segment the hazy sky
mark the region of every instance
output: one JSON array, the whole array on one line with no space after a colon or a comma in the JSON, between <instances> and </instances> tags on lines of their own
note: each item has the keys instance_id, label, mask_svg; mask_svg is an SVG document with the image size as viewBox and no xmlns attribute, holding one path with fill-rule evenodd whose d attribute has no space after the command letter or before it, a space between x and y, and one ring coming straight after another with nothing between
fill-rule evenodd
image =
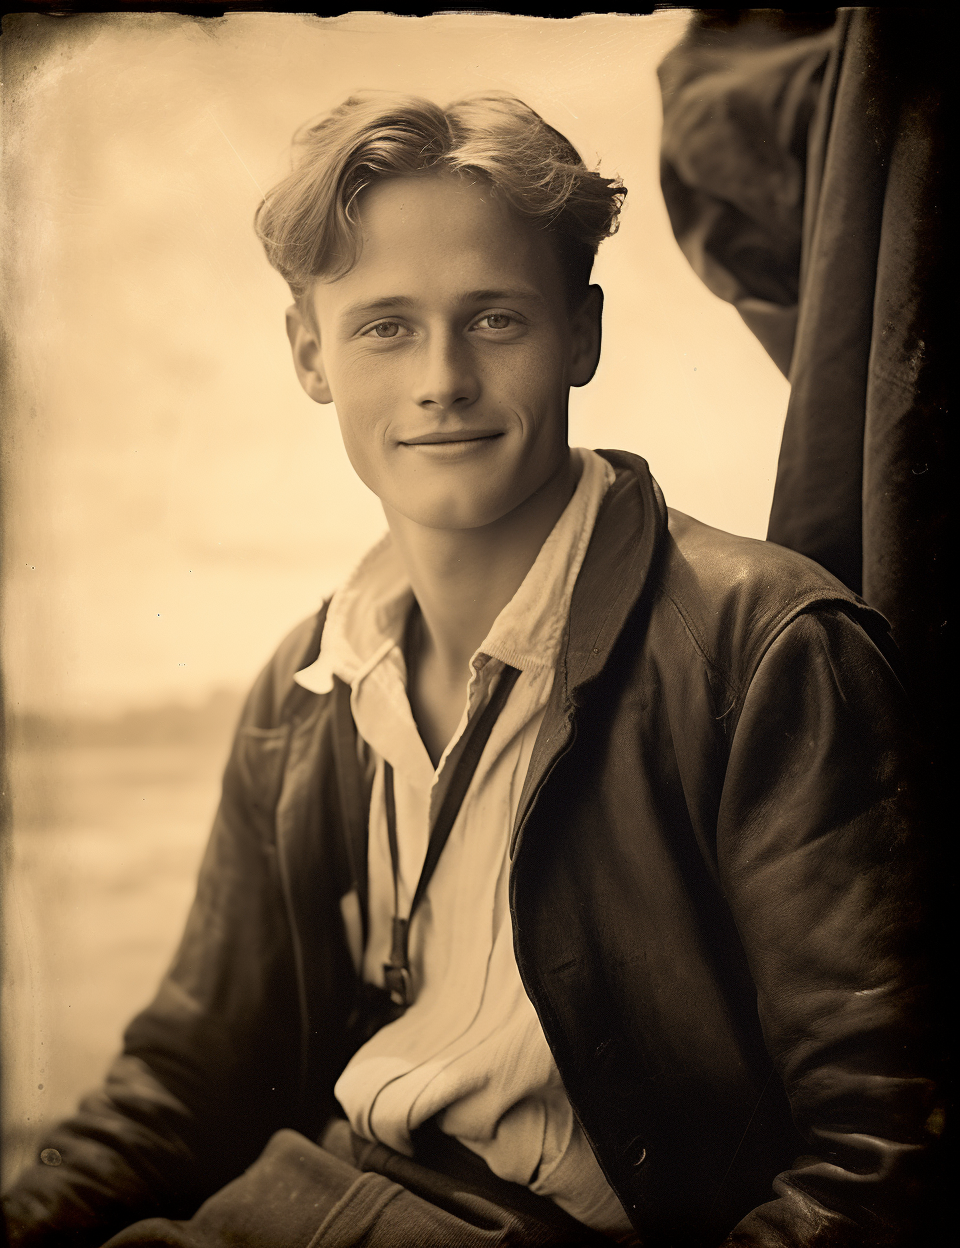
<instances>
[{"instance_id":1,"label":"hazy sky","mask_svg":"<svg viewBox=\"0 0 960 1248\"><path fill-rule=\"evenodd\" d=\"M260 194L285 172L292 130L364 86L415 91L439 101L490 88L514 92L570 137L587 162L621 176L629 189L620 234L603 245L595 273L606 293L604 356L596 380L573 395L571 437L574 444L623 447L646 456L671 505L741 534L764 536L788 386L731 308L710 295L688 267L670 232L658 185L660 105L654 66L683 31L686 14L672 11L643 17L604 15L564 20L458 15L422 19L361 13L337 19L251 12L212 22L169 15L98 15L69 21L20 15L4 20L8 83L5 158L11 220L6 251L14 406L7 423L5 668L13 707L99 714L165 699L198 700L216 685L246 686L288 628L317 606L384 526L378 503L355 478L343 452L333 409L312 404L296 383L282 326L288 290L267 264L250 225Z\"/></svg>"}]
</instances>

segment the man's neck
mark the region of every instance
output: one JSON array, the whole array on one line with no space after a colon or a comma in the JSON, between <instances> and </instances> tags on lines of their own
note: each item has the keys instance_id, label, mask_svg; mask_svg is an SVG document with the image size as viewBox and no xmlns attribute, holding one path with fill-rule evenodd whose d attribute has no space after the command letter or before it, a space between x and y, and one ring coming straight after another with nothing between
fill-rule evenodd
<instances>
[{"instance_id":1,"label":"man's neck","mask_svg":"<svg viewBox=\"0 0 960 1248\"><path fill-rule=\"evenodd\" d=\"M417 525L396 514L387 515L392 534L405 565L422 617L422 647L434 652L440 667L467 680L469 661L505 605L510 601L535 561L544 542L569 501L579 479L580 463L572 454L562 468L523 505L491 525L465 530L438 530Z\"/></svg>"},{"instance_id":2,"label":"man's neck","mask_svg":"<svg viewBox=\"0 0 960 1248\"><path fill-rule=\"evenodd\" d=\"M447 530L424 528L389 510L386 517L409 576L420 616L410 634L411 679L409 693L416 721L434 762L451 734L462 711L470 661L501 611L517 591L577 485L580 462L572 453L555 475L521 506L492 524L475 529Z\"/></svg>"}]
</instances>

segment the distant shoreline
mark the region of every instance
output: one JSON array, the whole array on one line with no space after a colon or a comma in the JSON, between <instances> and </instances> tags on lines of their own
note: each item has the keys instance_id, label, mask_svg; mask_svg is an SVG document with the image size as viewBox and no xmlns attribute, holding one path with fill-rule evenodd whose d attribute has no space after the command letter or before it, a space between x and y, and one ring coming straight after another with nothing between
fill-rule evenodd
<instances>
[{"instance_id":1,"label":"distant shoreline","mask_svg":"<svg viewBox=\"0 0 960 1248\"><path fill-rule=\"evenodd\" d=\"M205 702L193 707L177 703L167 703L152 707L132 708L110 717L68 715L60 716L31 712L9 714L7 748L24 750L103 746L108 747L200 743L228 737L234 728L242 706L243 694L237 690L217 689L211 693Z\"/></svg>"}]
</instances>

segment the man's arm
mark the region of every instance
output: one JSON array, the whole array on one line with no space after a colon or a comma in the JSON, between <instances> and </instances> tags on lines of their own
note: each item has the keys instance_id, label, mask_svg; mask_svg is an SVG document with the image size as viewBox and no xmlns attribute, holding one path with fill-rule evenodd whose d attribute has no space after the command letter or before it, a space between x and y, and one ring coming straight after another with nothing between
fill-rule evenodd
<instances>
[{"instance_id":1,"label":"man's arm","mask_svg":"<svg viewBox=\"0 0 960 1248\"><path fill-rule=\"evenodd\" d=\"M291 636L256 683L245 708L224 777L223 796L200 873L196 898L178 951L154 1001L127 1028L123 1053L116 1059L101 1090L83 1100L76 1114L53 1130L37 1149L56 1151L26 1170L3 1200L10 1245L86 1244L98 1245L116 1229L149 1215L189 1216L200 1202L251 1163L275 1128L294 1123L300 1028L288 923L273 844L273 805L281 778L286 727L277 723L282 694L310 631L301 629Z\"/></svg>"},{"instance_id":2,"label":"man's arm","mask_svg":"<svg viewBox=\"0 0 960 1248\"><path fill-rule=\"evenodd\" d=\"M758 989L758 1008L768 1048L787 1091L795 1121L811 1150L774 1182L775 1199L752 1211L732 1233L726 1245L796 1246L914 1244L932 1143L941 1122L931 1080L921 898L923 887L921 832L905 765L910 753L902 690L887 661L843 609L801 614L774 641L751 682L735 731L720 814L718 849L721 875Z\"/></svg>"}]
</instances>

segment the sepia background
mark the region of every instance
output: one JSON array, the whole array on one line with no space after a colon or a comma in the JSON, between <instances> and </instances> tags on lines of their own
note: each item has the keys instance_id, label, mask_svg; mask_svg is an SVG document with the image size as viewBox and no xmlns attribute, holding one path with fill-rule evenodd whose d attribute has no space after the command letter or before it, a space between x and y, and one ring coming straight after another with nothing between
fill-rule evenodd
<instances>
[{"instance_id":1,"label":"sepia background","mask_svg":"<svg viewBox=\"0 0 960 1248\"><path fill-rule=\"evenodd\" d=\"M764 536L788 385L731 308L712 296L688 267L672 237L658 187L659 97L655 65L682 33L687 16L671 11L644 17L605 15L556 20L467 15L409 18L360 13L336 19L256 12L214 20L162 15L96 15L67 19L12 15L3 24L7 411L5 415L3 649L13 818L4 856L4 1178L33 1150L40 1125L69 1111L79 1094L99 1080L129 1016L148 1001L178 938L217 795L218 779L242 694L285 632L318 605L384 527L377 502L355 478L343 452L333 410L310 403L295 379L282 326L289 292L264 260L250 224L261 194L285 171L292 130L361 87L412 90L439 101L491 88L516 93L571 139L588 161L630 188L619 235L602 247L595 275L606 291L604 357L595 381L572 397L571 441L645 455L670 504L737 533Z\"/></svg>"}]
</instances>

